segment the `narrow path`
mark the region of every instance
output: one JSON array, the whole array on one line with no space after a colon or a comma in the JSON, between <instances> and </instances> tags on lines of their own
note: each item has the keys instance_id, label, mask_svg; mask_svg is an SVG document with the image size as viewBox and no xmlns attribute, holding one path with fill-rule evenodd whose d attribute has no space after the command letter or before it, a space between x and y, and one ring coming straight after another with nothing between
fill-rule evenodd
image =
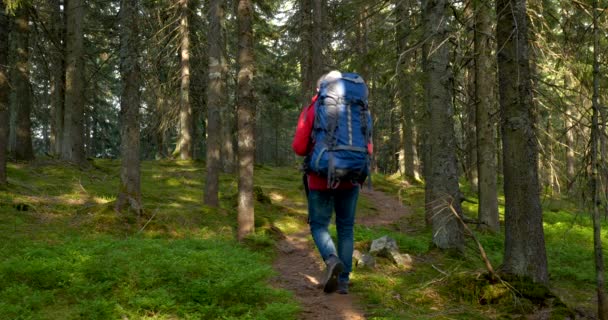
<instances>
[{"instance_id":1,"label":"narrow path","mask_svg":"<svg viewBox=\"0 0 608 320\"><path fill-rule=\"evenodd\" d=\"M305 320L321 319L326 320L362 320L366 319L364 312L359 306L357 295L352 293L345 295L335 293L331 294L324 293L319 282L324 270L324 266L310 238L309 229L305 229L290 235L278 243L280 253L273 265L279 275L274 279L277 286L293 292L296 299L303 308L300 319ZM383 225L389 225L410 212L395 198L378 191L369 190L365 187L360 194L367 198L377 210L377 214L365 217L357 218L357 223L368 226Z\"/></svg>"}]
</instances>

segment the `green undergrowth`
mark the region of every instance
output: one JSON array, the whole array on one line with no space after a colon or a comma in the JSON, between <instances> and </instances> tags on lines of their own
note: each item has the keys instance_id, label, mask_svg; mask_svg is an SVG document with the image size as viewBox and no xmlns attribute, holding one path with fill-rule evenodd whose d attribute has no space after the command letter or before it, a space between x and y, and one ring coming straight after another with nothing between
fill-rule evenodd
<instances>
[{"instance_id":1,"label":"green undergrowth","mask_svg":"<svg viewBox=\"0 0 608 320\"><path fill-rule=\"evenodd\" d=\"M403 218L388 227L367 228L357 227L355 235L358 249L368 249L372 240L386 234L396 240L401 252L410 254L413 258L413 266L398 268L386 259L378 258L376 268L355 270L353 290L364 297L371 319L523 319L530 318L565 319L574 318L574 313L592 318L595 311L594 300L595 272L593 258L592 224L589 216L576 210L575 206L562 199L547 199L543 202L544 228L550 276L549 287L532 285L526 280L505 278L504 282L491 280L474 241L468 236L464 257L454 256L438 251L430 245L432 234L424 225L424 186L419 184L404 186L397 176L374 175L375 189L397 196L411 208L411 215ZM504 251L504 229L498 234L481 233L473 225L469 225L482 245L494 269L499 269ZM470 218L476 218L477 204L476 195L465 188L465 195L467 199L463 204L463 212ZM499 196L501 225L504 221L504 197ZM375 207L364 208L358 214L375 214ZM606 239L608 224L604 223L602 239ZM604 249L608 246L605 240Z\"/></svg>"},{"instance_id":2,"label":"green undergrowth","mask_svg":"<svg viewBox=\"0 0 608 320\"><path fill-rule=\"evenodd\" d=\"M220 175L219 209L202 205L206 166L200 162L156 161L142 162L142 187L144 211L141 215L117 214L113 208L118 186L119 161L93 160L85 170L47 159L29 164L9 164L9 187L0 190L0 319L297 319L299 308L292 294L272 287L274 273L270 265L277 253L275 243L286 235L306 228L306 202L300 174L296 168L255 167L255 233L240 244L234 241L237 223L237 180L233 174ZM388 226L376 227L355 226L355 247L366 252L374 239L387 235L395 239L401 252L412 257L412 266L398 267L386 259L378 257L375 269L356 268L352 275L352 293L359 297L368 319L523 319L540 312L552 319L566 319L573 310L586 315L593 315L594 270L591 220L564 199L543 198L544 223L550 278L549 288L528 286L527 282L513 279L503 282L490 280L474 242L468 237L464 256L455 256L431 248L431 230L424 224L424 185L403 183L398 176L373 175L373 188L400 199L411 212ZM499 269L504 249L504 234L479 233L470 225L484 248L493 267ZM365 196L360 196L357 216L380 215L382 209ZM476 195L464 185L463 211L469 218L476 218ZM499 198L501 220L504 214L504 199Z\"/></svg>"},{"instance_id":3,"label":"green undergrowth","mask_svg":"<svg viewBox=\"0 0 608 320\"><path fill-rule=\"evenodd\" d=\"M83 170L60 162L47 160L26 164L8 164L9 186L0 191L0 319L295 319L299 309L291 293L269 285L275 274L271 267L274 251L274 242L281 232L301 219L302 211L294 201L285 207L280 202L291 198L286 184L289 178L297 177L297 171L289 169L270 169L259 167L256 179L256 234L242 244L235 242L237 181L233 175L222 174L220 180L220 208L212 208L202 205L205 173L204 164L198 162L160 161L142 162L142 188L144 212L138 216L132 213L117 214L113 208L118 185L119 161L94 160Z\"/></svg>"}]
</instances>

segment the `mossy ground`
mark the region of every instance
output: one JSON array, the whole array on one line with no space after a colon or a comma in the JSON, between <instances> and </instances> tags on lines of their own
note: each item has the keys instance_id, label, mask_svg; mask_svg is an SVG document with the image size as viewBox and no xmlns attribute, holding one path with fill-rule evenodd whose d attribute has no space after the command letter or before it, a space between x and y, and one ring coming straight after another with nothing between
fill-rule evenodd
<instances>
[{"instance_id":1,"label":"mossy ground","mask_svg":"<svg viewBox=\"0 0 608 320\"><path fill-rule=\"evenodd\" d=\"M119 161L95 160L88 169L82 170L60 162L48 161L9 165L9 186L0 192L0 319L113 319L125 316L131 319L294 319L298 317L298 307L290 293L272 288L269 283L273 273L270 266L276 251L273 243L283 235L306 227L306 205L298 169L256 166L256 234L241 243L235 242L237 181L233 175L221 175L220 208L202 206L205 173L204 164L199 162L155 161L142 163L142 189L145 211L142 215L118 214L112 208L118 186ZM374 270L364 269L354 271L352 292L360 296L369 319L517 319L545 308L553 319L564 319L573 308L593 314L594 270L592 256L592 232L590 219L563 200L545 200L544 222L550 275L549 291L560 299L544 293L542 299L522 294L523 290L488 281L476 248L469 240L464 258L451 256L430 248L431 231L424 225L424 187L420 185L403 186L397 177L374 175L374 188L397 197L412 209L412 214L387 227L355 226L356 247L365 250L374 239L387 234L396 239L401 252L414 256L413 269L401 269L382 259ZM495 268L502 260L504 234L477 234ZM373 203L361 197L358 215L379 215ZM468 216L475 217L476 205L465 201L464 209ZM467 198L475 200L473 194L467 192Z\"/></svg>"}]
</instances>

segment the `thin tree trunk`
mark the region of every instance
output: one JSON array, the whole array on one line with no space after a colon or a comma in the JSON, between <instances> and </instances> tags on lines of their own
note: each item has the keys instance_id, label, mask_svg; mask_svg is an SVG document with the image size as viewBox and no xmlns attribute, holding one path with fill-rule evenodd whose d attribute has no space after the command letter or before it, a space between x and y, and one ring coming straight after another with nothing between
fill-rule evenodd
<instances>
[{"instance_id":1,"label":"thin tree trunk","mask_svg":"<svg viewBox=\"0 0 608 320\"><path fill-rule=\"evenodd\" d=\"M572 116L573 118L572 109L572 103L571 94L568 94L566 100L564 118L564 124L566 132L565 135L565 145L566 151L565 155L566 159L566 174L567 180L568 190L571 190L575 177L576 173L575 164L575 155L574 134ZM570 84L570 76L565 74L564 79L564 86L566 91L569 92Z\"/></svg>"},{"instance_id":2,"label":"thin tree trunk","mask_svg":"<svg viewBox=\"0 0 608 320\"><path fill-rule=\"evenodd\" d=\"M180 24L179 28L180 38L180 56L181 70L180 93L180 138L178 143L180 157L182 160L193 159L192 137L193 133L193 123L192 108L190 102L190 44L189 21L189 0L179 0L180 14Z\"/></svg>"},{"instance_id":3,"label":"thin tree trunk","mask_svg":"<svg viewBox=\"0 0 608 320\"><path fill-rule=\"evenodd\" d=\"M15 157L18 160L32 160L34 157L32 141L31 119L32 101L32 94L30 82L29 65L29 19L28 15L29 6L23 5L17 11L15 17L15 27L16 57L16 72L14 73L13 86L15 91L16 111L16 136Z\"/></svg>"},{"instance_id":4,"label":"thin tree trunk","mask_svg":"<svg viewBox=\"0 0 608 320\"><path fill-rule=\"evenodd\" d=\"M311 44L312 52L312 80L317 79L323 75L325 70L324 57L323 51L324 49L324 42L323 25L324 21L322 20L323 10L325 5L323 0L312 0L312 39L314 39Z\"/></svg>"},{"instance_id":5,"label":"thin tree trunk","mask_svg":"<svg viewBox=\"0 0 608 320\"><path fill-rule=\"evenodd\" d=\"M69 0L65 11L67 24L66 33L66 64L64 129L62 143L62 159L70 161L79 164L83 164L85 159L84 146L84 71L83 22L86 6L83 0Z\"/></svg>"},{"instance_id":6,"label":"thin tree trunk","mask_svg":"<svg viewBox=\"0 0 608 320\"><path fill-rule=\"evenodd\" d=\"M301 27L300 44L300 64L301 86L301 94L300 92L301 105L305 106L308 105L310 100L315 93L314 89L317 84L313 82L321 75L319 75L315 79L313 74L312 53L312 15L311 0L299 0L300 4Z\"/></svg>"},{"instance_id":7,"label":"thin tree trunk","mask_svg":"<svg viewBox=\"0 0 608 320\"><path fill-rule=\"evenodd\" d=\"M156 149L155 159L163 159L167 157L166 140L166 127L163 122L163 116L166 111L166 101L164 97L161 89L157 89L157 96L155 100L155 121L154 138L156 143L157 151Z\"/></svg>"},{"instance_id":8,"label":"thin tree trunk","mask_svg":"<svg viewBox=\"0 0 608 320\"><path fill-rule=\"evenodd\" d=\"M140 70L137 56L139 52L138 44L139 40L138 19L138 0L121 0L120 19L121 23L120 36L120 70L122 82L121 105L121 163L119 191L116 202L116 210L122 212L129 209L138 214L142 211L142 201L140 183L140 125L139 121L140 89Z\"/></svg>"},{"instance_id":9,"label":"thin tree trunk","mask_svg":"<svg viewBox=\"0 0 608 320\"><path fill-rule=\"evenodd\" d=\"M51 0L51 32L53 39L52 43L53 49L51 55L51 110L52 114L51 139L51 153L55 155L61 155L62 138L64 127L64 109L65 87L65 61L64 54L65 50L64 45L65 24L61 7L61 0Z\"/></svg>"},{"instance_id":10,"label":"thin tree trunk","mask_svg":"<svg viewBox=\"0 0 608 320\"><path fill-rule=\"evenodd\" d=\"M225 50L223 26L225 11L225 5L223 0L212 0L208 11L209 17L208 49L209 51L209 75L207 97L208 102L207 111L207 130L206 171L205 196L204 201L206 205L217 207L219 204L218 196L219 182L219 174L221 166L220 149L221 151L221 118L220 111L226 106L226 69Z\"/></svg>"},{"instance_id":11,"label":"thin tree trunk","mask_svg":"<svg viewBox=\"0 0 608 320\"><path fill-rule=\"evenodd\" d=\"M479 185L477 139L478 134L476 125L471 125L476 123L476 109L477 105L475 89L477 75L474 62L477 55L474 55L473 59L467 63L463 70L464 76L463 82L464 84L464 116L466 120L463 124L465 153L464 171L466 179L470 184L472 190L478 189ZM467 21L466 25L467 29L465 41L467 46L469 43L474 45L476 33L475 24L474 0L466 0L464 12L464 17ZM456 91L453 96L457 96ZM455 51L454 55L458 54Z\"/></svg>"},{"instance_id":12,"label":"thin tree trunk","mask_svg":"<svg viewBox=\"0 0 608 320\"><path fill-rule=\"evenodd\" d=\"M477 143L477 163L479 180L478 189L479 204L478 209L478 218L481 223L480 228L495 232L500 231L497 194L496 141L496 127L495 116L496 110L494 96L494 77L495 77L492 52L492 41L491 37L492 27L490 18L492 8L489 0L474 0L476 25L475 30L475 89L476 111Z\"/></svg>"},{"instance_id":13,"label":"thin tree trunk","mask_svg":"<svg viewBox=\"0 0 608 320\"><path fill-rule=\"evenodd\" d=\"M605 272L601 233L600 200L600 188L598 187L599 173L599 163L598 158L600 139L600 128L598 119L600 112L599 94L600 84L600 68L599 61L600 39L598 24L599 15L598 0L593 0L593 37L594 41L593 50L593 85L592 108L591 157L591 178L593 209L594 250L595 260L598 307L598 319L603 320L608 320L608 307L605 290Z\"/></svg>"},{"instance_id":14,"label":"thin tree trunk","mask_svg":"<svg viewBox=\"0 0 608 320\"><path fill-rule=\"evenodd\" d=\"M9 37L9 19L6 13L5 5L3 1L0 1L0 185L6 185L7 179L6 169L9 131L9 104L10 88L8 78Z\"/></svg>"},{"instance_id":15,"label":"thin tree trunk","mask_svg":"<svg viewBox=\"0 0 608 320\"><path fill-rule=\"evenodd\" d=\"M208 56L206 50L206 34L207 26L205 25L204 18L197 15L192 9L190 15L191 21L190 28L190 32L192 40L192 68L193 72L190 87L191 100L193 112L193 153L195 159L200 159L202 154L201 151L205 142L203 121L206 110L206 91L208 75L207 69L208 65ZM196 1L191 4L195 8L201 5ZM205 37L199 34L205 32Z\"/></svg>"},{"instance_id":16,"label":"thin tree trunk","mask_svg":"<svg viewBox=\"0 0 608 320\"><path fill-rule=\"evenodd\" d=\"M237 13L238 29L238 51L237 56L239 67L237 87L238 125L238 147L239 169L238 196L238 239L242 240L248 235L254 232L254 206L253 191L255 140L255 101L253 88L254 70L253 31L252 25L253 19L253 8L251 0L239 0Z\"/></svg>"},{"instance_id":17,"label":"thin tree trunk","mask_svg":"<svg viewBox=\"0 0 608 320\"><path fill-rule=\"evenodd\" d=\"M464 248L464 239L461 225L446 206L446 202L451 204L457 213L461 214L460 200L461 196L458 183L458 172L456 160L456 147L453 115L454 111L451 98L453 77L449 62L450 45L448 39L449 35L447 21L448 2L444 0L428 0L424 9L424 20L426 37L430 42L427 59L425 88L428 95L426 99L430 110L429 121L430 166L425 189L426 197L426 209L432 225L434 245L441 249L455 249L461 252Z\"/></svg>"},{"instance_id":18,"label":"thin tree trunk","mask_svg":"<svg viewBox=\"0 0 608 320\"><path fill-rule=\"evenodd\" d=\"M412 31L410 25L412 17L409 13L411 4L409 1L403 1L397 0L396 9L397 24L396 29L398 62L397 71L399 82L398 90L401 109L401 154L402 154L400 166L403 173L407 178L416 181L420 179L420 175L417 167L418 159L415 134L416 130L415 112L415 94L413 88L413 73L410 71L412 60L411 54L405 52L410 44L410 35Z\"/></svg>"},{"instance_id":19,"label":"thin tree trunk","mask_svg":"<svg viewBox=\"0 0 608 320\"><path fill-rule=\"evenodd\" d=\"M501 126L502 131L505 204L505 251L502 269L505 273L529 277L534 281L544 283L548 281L548 275L541 207L539 195L538 166L538 149L534 125L533 108L528 50L526 0L497 0L496 11L498 17L497 30L499 95L502 119Z\"/></svg>"}]
</instances>

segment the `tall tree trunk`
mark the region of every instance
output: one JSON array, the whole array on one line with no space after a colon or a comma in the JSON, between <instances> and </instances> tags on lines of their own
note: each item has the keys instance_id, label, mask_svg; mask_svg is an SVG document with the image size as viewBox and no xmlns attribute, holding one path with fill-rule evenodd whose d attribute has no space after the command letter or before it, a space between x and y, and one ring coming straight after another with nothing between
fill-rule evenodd
<instances>
[{"instance_id":1,"label":"tall tree trunk","mask_svg":"<svg viewBox=\"0 0 608 320\"><path fill-rule=\"evenodd\" d=\"M120 36L120 70L122 82L121 104L121 163L119 191L116 202L116 210L120 212L130 209L139 214L142 209L142 204L140 182L140 125L139 121L140 89L140 71L138 59L138 43L139 39L138 20L138 0L121 0L120 19L121 23Z\"/></svg>"},{"instance_id":2,"label":"tall tree trunk","mask_svg":"<svg viewBox=\"0 0 608 320\"><path fill-rule=\"evenodd\" d=\"M218 93L216 105L218 109L218 120L217 127L220 131L219 144L220 149L218 158L221 163L218 167L225 173L232 174L236 172L236 157L234 141L234 135L236 127L235 105L229 103L229 95L227 91L227 82L229 69L228 60L226 56L226 33L225 2L214 4L214 6L218 6L216 16L212 18L217 20L212 28L213 35L208 35L209 39L216 39L212 45L210 42L209 46L215 46L213 50L215 50L214 57L219 64L215 69L216 76L220 76L217 80L218 87L215 91ZM233 8L236 11L238 3L235 0Z\"/></svg>"},{"instance_id":3,"label":"tall tree trunk","mask_svg":"<svg viewBox=\"0 0 608 320\"><path fill-rule=\"evenodd\" d=\"M324 21L322 20L323 10L325 5L323 0L312 0L312 39L314 39L311 44L312 52L312 77L313 81L323 75L325 70L324 57L323 50L324 52L324 41L323 25Z\"/></svg>"},{"instance_id":4,"label":"tall tree trunk","mask_svg":"<svg viewBox=\"0 0 608 320\"><path fill-rule=\"evenodd\" d=\"M315 79L313 74L312 53L313 38L312 37L312 11L311 0L299 0L300 4L301 27L300 42L300 65L301 87L300 97L301 101L301 105L305 106L309 104L310 100L315 93L314 91L316 84L315 82L320 75L318 75Z\"/></svg>"},{"instance_id":5,"label":"tall tree trunk","mask_svg":"<svg viewBox=\"0 0 608 320\"><path fill-rule=\"evenodd\" d=\"M565 152L566 172L568 192L573 185L576 173L575 164L575 153L574 134L572 116L573 118L572 109L572 95L568 93L565 106L564 118L565 142ZM570 92L570 77L567 73L564 77L564 86L567 93Z\"/></svg>"},{"instance_id":6,"label":"tall tree trunk","mask_svg":"<svg viewBox=\"0 0 608 320\"><path fill-rule=\"evenodd\" d=\"M360 57L361 61L363 61L361 68L359 72L364 80L369 82L370 78L370 70L367 55L368 57L369 45L369 4L363 4L357 20L357 24L355 28L356 38L357 42L355 46L357 53Z\"/></svg>"},{"instance_id":7,"label":"tall tree trunk","mask_svg":"<svg viewBox=\"0 0 608 320\"><path fill-rule=\"evenodd\" d=\"M15 157L18 160L32 160L34 157L32 141L31 119L32 101L32 93L30 81L29 66L29 7L23 4L17 11L15 17L15 29L16 55L16 68L15 77L12 82L15 91L16 111L16 136Z\"/></svg>"},{"instance_id":8,"label":"tall tree trunk","mask_svg":"<svg viewBox=\"0 0 608 320\"><path fill-rule=\"evenodd\" d=\"M231 174L235 172L235 153L233 141L233 135L235 128L234 104L232 105L227 103L226 91L224 91L224 96L223 100L226 101L222 104L221 121L222 141L221 158L223 165L223 172Z\"/></svg>"},{"instance_id":9,"label":"tall tree trunk","mask_svg":"<svg viewBox=\"0 0 608 320\"><path fill-rule=\"evenodd\" d=\"M239 0L237 13L238 29L238 51L237 56L239 67L237 83L238 129L238 147L239 169L238 196L238 239L242 240L248 235L254 232L254 210L253 187L255 143L255 100L253 88L254 70L253 31L253 6L251 0Z\"/></svg>"},{"instance_id":10,"label":"tall tree trunk","mask_svg":"<svg viewBox=\"0 0 608 320\"><path fill-rule=\"evenodd\" d=\"M10 88L8 78L9 37L9 19L6 13L4 1L0 1L0 185L5 185L7 182L7 176L6 171L9 129L9 104Z\"/></svg>"},{"instance_id":11,"label":"tall tree trunk","mask_svg":"<svg viewBox=\"0 0 608 320\"><path fill-rule=\"evenodd\" d=\"M425 85L429 110L429 132L430 166L425 189L427 214L430 218L433 234L433 244L442 249L455 249L461 252L464 248L464 239L461 225L451 211L446 209L446 203L452 206L458 214L461 214L460 200L461 196L458 183L458 173L456 157L456 147L453 116L454 112L451 98L453 77L449 62L450 47L448 38L449 34L447 20L448 1L444 0L428 0L424 9L425 38L430 40L428 55L426 59L426 80Z\"/></svg>"},{"instance_id":12,"label":"tall tree trunk","mask_svg":"<svg viewBox=\"0 0 608 320\"><path fill-rule=\"evenodd\" d=\"M193 153L195 159L200 159L202 154L201 151L205 143L204 130L204 118L206 111L206 91L208 75L208 57L206 49L207 31L207 27L204 22L206 19L196 14L195 10L191 10L190 18L191 20L190 31L192 42L192 77L190 86L191 100L193 112ZM194 9L201 5L199 2L195 1L191 5Z\"/></svg>"},{"instance_id":13,"label":"tall tree trunk","mask_svg":"<svg viewBox=\"0 0 608 320\"><path fill-rule=\"evenodd\" d=\"M533 108L528 50L526 4L525 0L496 0L497 24L497 53L500 105L502 117L501 125L502 133L505 204L505 251L503 265L504 272L518 276L526 276L537 282L548 282L548 275L541 207L539 196L538 165L538 149L534 124Z\"/></svg>"},{"instance_id":14,"label":"tall tree trunk","mask_svg":"<svg viewBox=\"0 0 608 320\"><path fill-rule=\"evenodd\" d=\"M419 180L420 176L417 165L419 161L416 147L415 94L413 87L413 74L410 70L412 62L412 54L404 52L409 46L411 30L410 24L413 17L409 14L411 5L410 1L402 1L398 0L395 8L397 21L396 25L397 48L398 62L397 71L399 85L398 86L399 99L401 108L401 152L402 156L401 161L402 172L408 179Z\"/></svg>"},{"instance_id":15,"label":"tall tree trunk","mask_svg":"<svg viewBox=\"0 0 608 320\"><path fill-rule=\"evenodd\" d=\"M225 9L224 0L212 0L208 11L209 17L208 47L209 55L209 75L207 93L208 106L207 109L207 128L206 173L205 196L204 201L206 205L217 207L219 204L218 196L219 182L219 174L221 166L221 160L220 155L221 151L221 117L220 113L227 103L226 98L226 79L227 67L225 55L224 23Z\"/></svg>"},{"instance_id":16,"label":"tall tree trunk","mask_svg":"<svg viewBox=\"0 0 608 320\"><path fill-rule=\"evenodd\" d=\"M86 6L83 0L70 0L67 2L66 15L67 24L66 47L66 64L64 125L62 153L62 159L70 161L79 164L83 164L85 159L84 146L84 71L83 22Z\"/></svg>"},{"instance_id":17,"label":"tall tree trunk","mask_svg":"<svg viewBox=\"0 0 608 320\"><path fill-rule=\"evenodd\" d=\"M193 148L192 144L193 124L192 108L190 102L190 44L189 21L189 7L188 0L179 0L180 20L179 32L180 34L180 60L181 66L180 97L180 138L178 143L180 158L184 160L193 158Z\"/></svg>"},{"instance_id":18,"label":"tall tree trunk","mask_svg":"<svg viewBox=\"0 0 608 320\"><path fill-rule=\"evenodd\" d=\"M166 127L163 121L163 116L166 112L166 101L163 95L164 94L162 89L157 89L157 95L155 100L154 131L154 139L156 144L156 148L155 159L163 159L167 157L166 134ZM163 85L159 83L160 87Z\"/></svg>"},{"instance_id":19,"label":"tall tree trunk","mask_svg":"<svg viewBox=\"0 0 608 320\"><path fill-rule=\"evenodd\" d=\"M65 51L64 44L65 24L61 7L63 1L59 0L50 0L51 10L51 32L53 49L51 55L51 110L52 114L51 139L51 153L57 155L61 154L62 139L64 127L64 109L65 87L65 59L64 55Z\"/></svg>"},{"instance_id":20,"label":"tall tree trunk","mask_svg":"<svg viewBox=\"0 0 608 320\"><path fill-rule=\"evenodd\" d=\"M600 66L599 62L600 36L598 25L599 13L598 0L593 0L593 81L592 111L591 154L591 180L593 208L594 251L596 272L596 288L598 303L598 319L603 320L608 320L608 301L606 300L605 285L605 272L601 233L600 199L599 176L599 167L600 165L598 160L600 140L600 127L599 123L600 107L599 95L600 83Z\"/></svg>"},{"instance_id":21,"label":"tall tree trunk","mask_svg":"<svg viewBox=\"0 0 608 320\"><path fill-rule=\"evenodd\" d=\"M473 59L468 62L464 68L464 103L464 110L465 124L463 125L465 154L464 171L465 176L470 185L473 190L478 189L479 185L477 150L477 129L475 125L476 121L476 107L477 105L475 93L476 74L475 69L475 54ZM475 13L473 10L474 0L466 0L464 12L464 17L467 21L466 26L467 29L465 41L465 45L474 44L475 38ZM454 92L455 97L458 93Z\"/></svg>"},{"instance_id":22,"label":"tall tree trunk","mask_svg":"<svg viewBox=\"0 0 608 320\"><path fill-rule=\"evenodd\" d=\"M497 195L496 140L496 124L494 115L496 110L494 96L494 69L492 52L491 37L492 27L490 18L492 8L489 0L474 0L476 25L475 30L475 90L476 112L477 144L477 164L479 181L478 188L479 205L478 210L478 218L481 223L480 228L495 232L500 231Z\"/></svg>"}]
</instances>

